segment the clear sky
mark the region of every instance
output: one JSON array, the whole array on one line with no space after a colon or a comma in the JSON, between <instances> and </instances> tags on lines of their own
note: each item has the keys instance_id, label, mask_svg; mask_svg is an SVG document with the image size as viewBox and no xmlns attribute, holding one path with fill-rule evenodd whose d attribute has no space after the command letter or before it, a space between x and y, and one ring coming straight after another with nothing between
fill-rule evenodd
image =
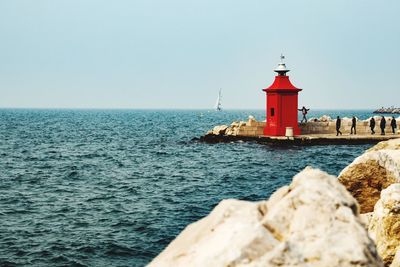
<instances>
[{"instance_id":1,"label":"clear sky","mask_svg":"<svg viewBox=\"0 0 400 267\"><path fill-rule=\"evenodd\" d=\"M394 105L399 107L400 73L400 0L343 0L321 1L292 0L280 1L254 0L239 1L229 0L69 0L0 0L0 107L83 108L212 108L215 104L219 88L223 90L223 108L263 109L265 105L265 93L260 90L272 83L280 54L284 52L292 83L304 90L300 93L299 104L314 108L371 108Z\"/></svg>"}]
</instances>

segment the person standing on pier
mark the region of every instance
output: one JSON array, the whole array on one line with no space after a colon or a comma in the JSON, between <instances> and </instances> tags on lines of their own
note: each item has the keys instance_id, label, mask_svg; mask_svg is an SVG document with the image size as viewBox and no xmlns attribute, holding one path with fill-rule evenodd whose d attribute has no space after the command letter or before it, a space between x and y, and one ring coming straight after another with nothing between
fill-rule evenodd
<instances>
[{"instance_id":1,"label":"person standing on pier","mask_svg":"<svg viewBox=\"0 0 400 267\"><path fill-rule=\"evenodd\" d=\"M370 122L371 134L375 134L374 127L375 129L375 121L374 117L371 117Z\"/></svg>"},{"instance_id":2,"label":"person standing on pier","mask_svg":"<svg viewBox=\"0 0 400 267\"><path fill-rule=\"evenodd\" d=\"M307 123L307 119L306 116L308 112L310 109L308 109L304 106L303 105L302 109L298 109L298 111L301 111L303 116L303 117L300 123L303 123L303 120L306 124Z\"/></svg>"},{"instance_id":3,"label":"person standing on pier","mask_svg":"<svg viewBox=\"0 0 400 267\"><path fill-rule=\"evenodd\" d=\"M397 127L397 125L395 117L393 115L391 122L391 126L393 134L395 134L395 130Z\"/></svg>"},{"instance_id":4,"label":"person standing on pier","mask_svg":"<svg viewBox=\"0 0 400 267\"><path fill-rule=\"evenodd\" d=\"M342 135L342 132L340 130L341 124L341 120L339 116L337 116L336 125L336 130L337 134L336 136L340 135L338 134Z\"/></svg>"},{"instance_id":5,"label":"person standing on pier","mask_svg":"<svg viewBox=\"0 0 400 267\"><path fill-rule=\"evenodd\" d=\"M381 135L385 135L385 133L386 121L384 116L382 116L380 124L381 131Z\"/></svg>"},{"instance_id":6,"label":"person standing on pier","mask_svg":"<svg viewBox=\"0 0 400 267\"><path fill-rule=\"evenodd\" d=\"M352 135L353 133L353 128L354 130L354 134L356 134L356 119L353 115L352 119L351 132Z\"/></svg>"}]
</instances>

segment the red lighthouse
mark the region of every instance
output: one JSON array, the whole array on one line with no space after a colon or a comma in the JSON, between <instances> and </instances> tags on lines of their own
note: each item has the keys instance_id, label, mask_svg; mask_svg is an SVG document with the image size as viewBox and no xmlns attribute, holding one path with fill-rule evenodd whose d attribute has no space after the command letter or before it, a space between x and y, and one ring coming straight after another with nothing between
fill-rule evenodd
<instances>
[{"instance_id":1,"label":"red lighthouse","mask_svg":"<svg viewBox=\"0 0 400 267\"><path fill-rule=\"evenodd\" d=\"M264 129L264 135L275 136L284 136L286 131L286 127L292 127L294 135L300 135L300 130L298 126L298 92L302 90L302 89L297 88L290 82L289 77L285 74L290 71L286 67L285 63L283 63L284 56L281 54L281 61L278 66L274 71L278 73L272 85L262 90L266 92L266 126Z\"/></svg>"}]
</instances>

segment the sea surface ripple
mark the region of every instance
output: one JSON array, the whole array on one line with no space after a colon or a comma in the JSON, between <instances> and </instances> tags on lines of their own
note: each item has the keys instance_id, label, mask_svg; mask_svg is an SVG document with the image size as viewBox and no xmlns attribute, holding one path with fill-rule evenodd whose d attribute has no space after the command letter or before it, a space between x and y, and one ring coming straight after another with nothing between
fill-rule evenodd
<instances>
[{"instance_id":1,"label":"sea surface ripple","mask_svg":"<svg viewBox=\"0 0 400 267\"><path fill-rule=\"evenodd\" d=\"M268 198L273 191L290 182L293 176L307 166L317 167L335 175L369 146L324 146L279 148L251 143L208 144L191 141L193 137L198 137L217 124L226 124L236 120L246 120L250 114L260 120L264 119L263 111L233 111L213 112L202 110L62 110L0 109L0 266L143 266L159 253L186 225L206 215L221 199L232 198L247 200L260 200ZM361 118L370 117L370 111L318 111L309 115L319 116L325 114L347 116L356 115Z\"/></svg>"}]
</instances>

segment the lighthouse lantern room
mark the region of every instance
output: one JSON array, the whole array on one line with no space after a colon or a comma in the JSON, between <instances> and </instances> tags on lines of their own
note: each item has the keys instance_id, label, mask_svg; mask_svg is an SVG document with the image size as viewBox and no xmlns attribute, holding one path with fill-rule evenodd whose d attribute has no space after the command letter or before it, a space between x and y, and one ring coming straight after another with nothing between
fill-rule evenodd
<instances>
[{"instance_id":1,"label":"lighthouse lantern room","mask_svg":"<svg viewBox=\"0 0 400 267\"><path fill-rule=\"evenodd\" d=\"M300 135L300 130L298 126L298 92L302 90L302 89L297 88L291 83L287 74L289 71L283 61L285 56L281 55L281 61L278 66L274 71L278 73L272 85L262 90L266 92L266 126L264 129L264 135L273 136L284 136L287 127L293 127L293 135Z\"/></svg>"}]
</instances>

